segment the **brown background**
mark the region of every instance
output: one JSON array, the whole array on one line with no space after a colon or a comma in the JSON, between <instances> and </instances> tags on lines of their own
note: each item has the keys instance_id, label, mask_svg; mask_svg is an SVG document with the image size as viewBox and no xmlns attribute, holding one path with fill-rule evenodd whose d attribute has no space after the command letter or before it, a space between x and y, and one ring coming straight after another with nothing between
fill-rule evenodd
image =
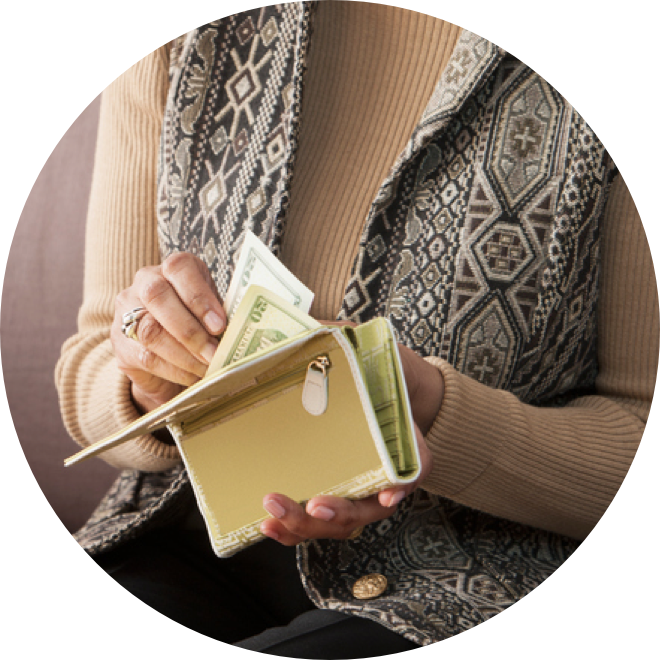
<instances>
[{"instance_id":1,"label":"brown background","mask_svg":"<svg viewBox=\"0 0 660 660\"><path fill-rule=\"evenodd\" d=\"M51 506L69 531L74 531L82 525L118 473L98 458L64 469L63 459L75 452L77 447L68 435L61 420L54 381L54 371L63 341L76 332L76 316L82 300L85 219L91 179L99 108L98 98L81 115L67 132L49 158L36 181L22 213L12 242L3 286L0 331L2 362L6 391L14 425L30 467Z\"/></svg>"}]
</instances>

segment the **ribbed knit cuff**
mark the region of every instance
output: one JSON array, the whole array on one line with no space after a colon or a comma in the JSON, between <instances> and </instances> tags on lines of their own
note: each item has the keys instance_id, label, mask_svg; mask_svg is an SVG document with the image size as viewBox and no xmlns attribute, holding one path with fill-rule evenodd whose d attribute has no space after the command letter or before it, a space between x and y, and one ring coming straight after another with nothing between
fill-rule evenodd
<instances>
[{"instance_id":1,"label":"ribbed knit cuff","mask_svg":"<svg viewBox=\"0 0 660 660\"><path fill-rule=\"evenodd\" d=\"M112 354L105 356L103 367L97 371L92 386L96 393L90 392L81 415L85 425L81 425L83 437L101 439L123 428L140 417L140 413L134 406L130 392L130 381L117 367L114 358ZM119 468L135 468L147 471L159 471L169 469L180 462L179 450L174 446L165 444L151 435L145 435L128 442L104 453L101 457L112 465ZM111 350L104 346L98 346L97 351Z\"/></svg>"},{"instance_id":2,"label":"ribbed knit cuff","mask_svg":"<svg viewBox=\"0 0 660 660\"><path fill-rule=\"evenodd\" d=\"M440 411L425 439L434 458L432 471L422 484L425 489L444 496L454 498L477 479L493 462L499 450L504 433L513 425L523 432L524 426L519 418L518 401L512 394L490 388L457 371L445 361L438 358L426 358L428 362L440 370L444 381L444 395Z\"/></svg>"}]
</instances>

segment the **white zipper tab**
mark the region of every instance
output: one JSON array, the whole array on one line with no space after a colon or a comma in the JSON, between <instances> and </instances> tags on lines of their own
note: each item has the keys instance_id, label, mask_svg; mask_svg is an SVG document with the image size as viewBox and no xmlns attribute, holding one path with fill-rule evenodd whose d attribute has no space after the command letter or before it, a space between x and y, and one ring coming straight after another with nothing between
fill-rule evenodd
<instances>
[{"instance_id":1,"label":"white zipper tab","mask_svg":"<svg viewBox=\"0 0 660 660\"><path fill-rule=\"evenodd\" d=\"M302 397L302 404L306 411L313 415L317 416L321 415L326 411L328 402L328 383L327 370L330 366L330 362L327 356L320 356L308 364L307 372L303 388Z\"/></svg>"}]
</instances>

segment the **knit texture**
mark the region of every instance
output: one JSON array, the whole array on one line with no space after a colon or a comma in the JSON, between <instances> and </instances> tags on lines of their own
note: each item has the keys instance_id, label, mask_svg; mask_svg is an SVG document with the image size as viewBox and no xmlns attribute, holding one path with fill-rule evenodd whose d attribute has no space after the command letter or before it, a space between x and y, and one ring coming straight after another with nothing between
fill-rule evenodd
<instances>
[{"instance_id":1,"label":"knit texture","mask_svg":"<svg viewBox=\"0 0 660 660\"><path fill-rule=\"evenodd\" d=\"M474 507L577 536L584 536L599 517L619 485L633 455L647 415L657 369L658 309L651 259L642 227L622 180L616 180L600 241L603 267L600 323L598 396L578 399L563 411L541 409L519 403L512 395L481 385L437 360L445 380L445 400L428 440L435 457L434 470L424 486ZM116 369L108 336L117 292L131 285L136 270L159 261L155 227L155 195L143 191L155 190L156 158L167 87L168 47L163 47L130 69L104 93L87 233L85 300L79 316L79 333L65 344L56 375L65 424L82 446L103 438L137 417L127 381ZM331 283L316 307L320 317L335 314L338 291L348 277L355 234L344 230L327 257L290 264L304 281ZM179 461L175 449L147 436L104 455L111 464L153 471L168 469ZM294 187L291 217L296 218L296 207L312 209L336 191L337 179L314 174L314 185ZM306 235L305 222L316 222L310 211L299 215L284 238L283 256L317 250ZM328 139L309 142L302 134L299 161L332 159L334 142ZM347 228L363 222L364 202L345 203L339 220L335 217L323 221ZM573 469L572 482L583 486L566 488L566 473L556 467L557 459L570 445ZM430 31L437 41L434 49L443 54L456 33L438 25ZM348 90L360 67L342 67L343 83ZM404 69L388 83L394 87L406 85L410 72ZM372 179L353 176L352 180L366 182L357 197L367 200ZM428 36L430 27L419 17L408 26ZM311 53L310 67L323 65L323 52ZM380 158L376 155L362 167L377 167ZM343 103L335 111L354 112L350 103ZM309 69L309 86L314 89L314 68ZM336 120L340 125L350 123L348 116ZM324 143L330 154L318 151ZM310 108L315 99L310 91Z\"/></svg>"},{"instance_id":2,"label":"knit texture","mask_svg":"<svg viewBox=\"0 0 660 660\"><path fill-rule=\"evenodd\" d=\"M417 124L460 34L456 26L427 15L384 5L375 11L372 5L360 3L326 2L318 6L303 95L303 118L290 206L281 251L281 260L316 293L311 313L317 318L334 319L339 312L367 213L380 185Z\"/></svg>"}]
</instances>

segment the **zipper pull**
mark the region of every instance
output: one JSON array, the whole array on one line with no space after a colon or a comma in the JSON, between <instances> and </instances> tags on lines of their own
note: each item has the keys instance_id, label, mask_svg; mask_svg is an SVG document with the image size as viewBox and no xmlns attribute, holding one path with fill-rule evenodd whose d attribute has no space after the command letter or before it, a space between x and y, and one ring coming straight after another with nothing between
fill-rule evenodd
<instances>
[{"instance_id":1,"label":"zipper pull","mask_svg":"<svg viewBox=\"0 0 660 660\"><path fill-rule=\"evenodd\" d=\"M327 410L328 396L328 385L327 370L331 365L327 356L319 356L309 363L302 393L302 404L306 411L313 415L318 416L323 414Z\"/></svg>"}]
</instances>

